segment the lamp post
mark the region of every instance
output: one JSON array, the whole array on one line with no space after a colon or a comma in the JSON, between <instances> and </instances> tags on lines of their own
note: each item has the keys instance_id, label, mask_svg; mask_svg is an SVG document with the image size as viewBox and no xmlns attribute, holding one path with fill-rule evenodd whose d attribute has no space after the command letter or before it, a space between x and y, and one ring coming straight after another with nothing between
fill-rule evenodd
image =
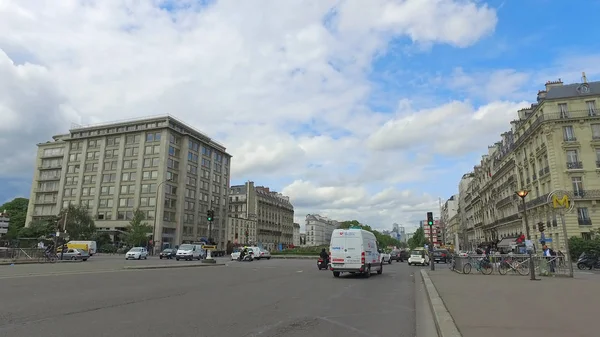
<instances>
[{"instance_id":1,"label":"lamp post","mask_svg":"<svg viewBox=\"0 0 600 337\"><path fill-rule=\"evenodd\" d=\"M525 199L529 192L527 189L522 189L516 192L515 192L521 199L523 207L523 216L525 224L526 230L527 240L531 241L530 230L526 211L526 206ZM527 250L529 258L530 280L536 280L535 273L535 266L533 258L532 251L528 249Z\"/></svg>"},{"instance_id":2,"label":"lamp post","mask_svg":"<svg viewBox=\"0 0 600 337\"><path fill-rule=\"evenodd\" d=\"M156 252L156 228L158 213L159 193L160 188L164 183L173 181L171 179L167 179L158 184L156 191L156 195L155 198L156 202L155 207L155 211L153 225L153 232L152 236L153 242L153 247L152 252L154 256Z\"/></svg>"}]
</instances>

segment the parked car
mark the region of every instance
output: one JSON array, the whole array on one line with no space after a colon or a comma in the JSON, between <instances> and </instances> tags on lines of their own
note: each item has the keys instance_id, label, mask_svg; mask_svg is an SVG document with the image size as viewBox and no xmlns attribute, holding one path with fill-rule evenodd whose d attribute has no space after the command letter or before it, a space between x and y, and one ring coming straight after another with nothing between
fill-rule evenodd
<instances>
[{"instance_id":1,"label":"parked car","mask_svg":"<svg viewBox=\"0 0 600 337\"><path fill-rule=\"evenodd\" d=\"M395 249L391 252L390 257L391 260L395 260L397 262L403 262L408 259L408 255L406 251L405 250Z\"/></svg>"},{"instance_id":2,"label":"parked car","mask_svg":"<svg viewBox=\"0 0 600 337\"><path fill-rule=\"evenodd\" d=\"M441 263L439 262L448 263L449 253L447 250L441 249L439 250L434 250L432 256L433 254L433 259L435 263Z\"/></svg>"},{"instance_id":3,"label":"parked car","mask_svg":"<svg viewBox=\"0 0 600 337\"><path fill-rule=\"evenodd\" d=\"M60 259L62 256L62 260L78 260L87 261L90 256L88 252L86 250L73 248L67 248L64 253L59 253L57 254Z\"/></svg>"},{"instance_id":4,"label":"parked car","mask_svg":"<svg viewBox=\"0 0 600 337\"><path fill-rule=\"evenodd\" d=\"M162 259L173 259L176 255L177 250L176 249L168 248L166 249L165 249L159 254L159 258Z\"/></svg>"},{"instance_id":5,"label":"parked car","mask_svg":"<svg viewBox=\"0 0 600 337\"><path fill-rule=\"evenodd\" d=\"M132 247L126 254L126 260L133 259L137 259L139 260L143 258L143 259L147 259L148 255L148 252L146 248L142 247Z\"/></svg>"}]
</instances>

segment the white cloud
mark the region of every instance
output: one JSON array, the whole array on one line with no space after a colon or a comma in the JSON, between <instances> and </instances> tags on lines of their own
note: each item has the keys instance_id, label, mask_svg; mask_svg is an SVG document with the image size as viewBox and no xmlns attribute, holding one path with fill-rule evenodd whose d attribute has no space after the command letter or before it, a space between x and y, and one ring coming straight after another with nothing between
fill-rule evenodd
<instances>
[{"instance_id":1,"label":"white cloud","mask_svg":"<svg viewBox=\"0 0 600 337\"><path fill-rule=\"evenodd\" d=\"M260 2L225 0L203 7L200 1L186 1L186 6L170 11L159 8L167 1L91 1L63 0L59 1L1 1L0 22L0 36L0 110L5 121L0 136L0 178L30 177L36 142L66 131L69 122L90 123L159 114L170 113L223 142L234 156L232 167L236 181L272 176L290 182L301 178L306 186L331 186L345 184L360 191L362 200L374 202L372 181L393 184L416 179L420 170L427 166L426 160L413 160L404 152L391 156L373 153L365 146L366 138L384 122L387 116L373 113L365 106L373 87L368 78L374 57L382 53L393 39L407 37L417 44L442 43L465 48L493 31L497 21L495 11L477 1L407 0L372 0L364 7L364 1L278 0ZM374 203L382 208L364 209L357 217L378 217L389 224L408 217L403 204ZM323 194L325 207L314 203L310 212L327 211L340 216L352 215L334 212L345 207L354 198L346 195L339 201L336 186L334 192ZM284 190L292 192L297 188L293 184ZM332 18L323 26L324 17Z\"/></svg>"},{"instance_id":2,"label":"white cloud","mask_svg":"<svg viewBox=\"0 0 600 337\"><path fill-rule=\"evenodd\" d=\"M499 135L510 128L509 122L516 118L517 110L531 104L526 102L517 103L509 102L495 102L476 108L468 102L454 101L439 107L418 111L412 111L400 112L397 118L389 121L373 134L369 141L370 147L375 150L418 150L426 148L431 152L444 155L459 155L483 148L481 144L492 144L499 140Z\"/></svg>"}]
</instances>

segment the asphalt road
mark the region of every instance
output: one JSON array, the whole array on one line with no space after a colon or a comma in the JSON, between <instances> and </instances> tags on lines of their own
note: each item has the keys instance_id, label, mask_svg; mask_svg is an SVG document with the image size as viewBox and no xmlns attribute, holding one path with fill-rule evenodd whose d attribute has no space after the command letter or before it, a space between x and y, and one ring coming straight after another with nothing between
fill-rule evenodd
<instances>
[{"instance_id":1,"label":"asphalt road","mask_svg":"<svg viewBox=\"0 0 600 337\"><path fill-rule=\"evenodd\" d=\"M315 260L278 260L246 262L228 262L227 266L214 267L140 270L122 270L125 260L105 258L82 263L27 266L0 266L0 336L22 337L51 336L71 337L122 336L166 337L173 336L298 337L416 336L433 337L431 322L420 283L415 281L419 268L400 263L385 265L383 275L374 275L369 279L350 276L333 279L331 271L317 271ZM147 261L128 261L127 264L164 263L155 258ZM30 268L15 272L20 267Z\"/></svg>"}]
</instances>

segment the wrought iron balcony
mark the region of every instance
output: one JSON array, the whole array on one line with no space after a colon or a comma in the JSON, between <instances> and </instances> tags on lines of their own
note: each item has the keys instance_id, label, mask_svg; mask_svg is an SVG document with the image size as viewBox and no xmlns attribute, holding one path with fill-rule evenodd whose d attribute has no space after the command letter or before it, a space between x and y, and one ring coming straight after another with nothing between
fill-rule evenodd
<instances>
[{"instance_id":1,"label":"wrought iron balcony","mask_svg":"<svg viewBox=\"0 0 600 337\"><path fill-rule=\"evenodd\" d=\"M592 224L592 223L591 219L587 218L578 218L578 224L581 226L591 226Z\"/></svg>"},{"instance_id":2,"label":"wrought iron balcony","mask_svg":"<svg viewBox=\"0 0 600 337\"><path fill-rule=\"evenodd\" d=\"M574 136L566 136L563 138L564 142L576 142L577 140L578 139Z\"/></svg>"},{"instance_id":3,"label":"wrought iron balcony","mask_svg":"<svg viewBox=\"0 0 600 337\"><path fill-rule=\"evenodd\" d=\"M567 167L567 169L571 170L574 169L583 169L583 165L581 161L571 161L573 162L568 162L566 163Z\"/></svg>"}]
</instances>

